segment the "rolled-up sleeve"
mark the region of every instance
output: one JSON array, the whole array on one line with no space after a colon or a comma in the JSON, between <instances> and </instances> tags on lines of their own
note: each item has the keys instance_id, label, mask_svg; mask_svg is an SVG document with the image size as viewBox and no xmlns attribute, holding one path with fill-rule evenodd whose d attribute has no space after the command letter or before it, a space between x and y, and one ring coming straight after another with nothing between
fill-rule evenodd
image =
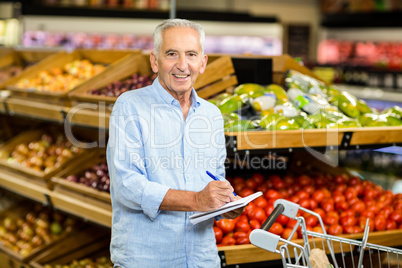
<instances>
[{"instance_id":1,"label":"rolled-up sleeve","mask_svg":"<svg viewBox=\"0 0 402 268\"><path fill-rule=\"evenodd\" d=\"M135 210L140 210L152 220L159 214L159 208L161 203L169 188L156 182L149 181L147 172L145 166L145 158L141 130L141 120L146 120L135 114L130 114L124 102L117 101L114 106L110 119L109 128L109 140L107 148L107 158L111 183L111 197L126 207Z\"/></svg>"}]
</instances>

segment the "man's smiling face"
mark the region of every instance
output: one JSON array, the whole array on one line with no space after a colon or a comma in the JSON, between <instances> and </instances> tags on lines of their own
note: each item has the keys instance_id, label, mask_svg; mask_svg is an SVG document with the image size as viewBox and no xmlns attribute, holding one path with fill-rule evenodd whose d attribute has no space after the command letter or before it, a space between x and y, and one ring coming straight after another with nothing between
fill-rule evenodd
<instances>
[{"instance_id":1,"label":"man's smiling face","mask_svg":"<svg viewBox=\"0 0 402 268\"><path fill-rule=\"evenodd\" d=\"M158 73L160 84L174 96L183 94L190 91L196 80L199 74L204 72L207 61L207 56L202 54L202 50L200 42L200 37L197 31L191 28L182 28L176 27L165 30L162 34L163 42L159 54L159 60L152 51L151 56L151 66L153 71Z\"/></svg>"}]
</instances>

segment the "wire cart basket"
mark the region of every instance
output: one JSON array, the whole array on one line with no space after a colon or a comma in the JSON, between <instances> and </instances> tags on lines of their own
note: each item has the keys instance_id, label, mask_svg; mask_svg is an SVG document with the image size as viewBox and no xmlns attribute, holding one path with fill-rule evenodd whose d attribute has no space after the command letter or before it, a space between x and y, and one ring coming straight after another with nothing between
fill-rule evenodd
<instances>
[{"instance_id":1,"label":"wire cart basket","mask_svg":"<svg viewBox=\"0 0 402 268\"><path fill-rule=\"evenodd\" d=\"M381 268L386 267L391 268L398 267L402 267L402 250L384 246L368 243L369 226L367 221L362 240L356 240L327 234L325 230L324 224L319 214L304 208L297 204L283 199L277 199L274 204L275 208L261 227L252 231L250 235L250 242L256 246L271 252L280 254L284 268L289 267L296 268L300 267L317 268L328 268L332 267L339 268L364 268L362 267ZM281 214L298 221L287 239L282 238L278 235L268 232L272 225ZM307 230L304 218L296 215L299 210L306 212L317 217L324 233L315 232ZM300 226L303 241L303 245L298 244L290 241ZM278 248L279 242L283 242Z\"/></svg>"}]
</instances>

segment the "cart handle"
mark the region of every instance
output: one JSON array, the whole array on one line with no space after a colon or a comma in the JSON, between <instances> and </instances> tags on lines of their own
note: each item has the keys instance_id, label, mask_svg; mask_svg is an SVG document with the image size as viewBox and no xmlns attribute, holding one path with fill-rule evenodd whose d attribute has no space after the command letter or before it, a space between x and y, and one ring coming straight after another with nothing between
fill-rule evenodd
<instances>
[{"instance_id":1,"label":"cart handle","mask_svg":"<svg viewBox=\"0 0 402 268\"><path fill-rule=\"evenodd\" d=\"M285 209L284 205L280 204L277 204L272 212L261 226L260 229L264 230L268 232L277 219L283 212Z\"/></svg>"}]
</instances>

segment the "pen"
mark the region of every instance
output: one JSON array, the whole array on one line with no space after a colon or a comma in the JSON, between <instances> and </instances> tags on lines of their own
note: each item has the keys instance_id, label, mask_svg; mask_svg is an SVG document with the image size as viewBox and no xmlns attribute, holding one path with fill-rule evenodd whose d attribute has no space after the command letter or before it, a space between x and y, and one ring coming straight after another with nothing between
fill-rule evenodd
<instances>
[{"instance_id":1,"label":"pen","mask_svg":"<svg viewBox=\"0 0 402 268\"><path fill-rule=\"evenodd\" d=\"M212 178L212 179L216 181L221 181L213 175L213 174L208 171L205 172ZM237 196L235 192L233 192L234 196Z\"/></svg>"}]
</instances>

